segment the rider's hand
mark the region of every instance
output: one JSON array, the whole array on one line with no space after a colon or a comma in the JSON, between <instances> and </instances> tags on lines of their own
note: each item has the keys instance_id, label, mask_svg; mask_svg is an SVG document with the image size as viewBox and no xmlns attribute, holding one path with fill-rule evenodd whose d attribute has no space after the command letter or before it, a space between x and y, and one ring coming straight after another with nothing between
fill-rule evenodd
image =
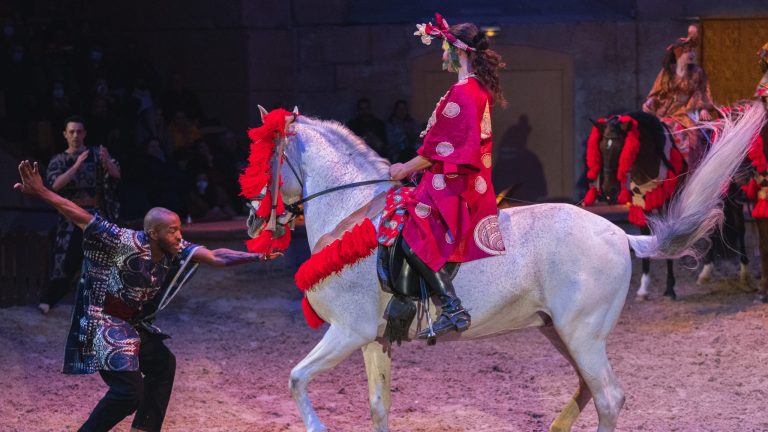
<instances>
[{"instance_id":1,"label":"rider's hand","mask_svg":"<svg viewBox=\"0 0 768 432\"><path fill-rule=\"evenodd\" d=\"M33 164L26 160L21 162L18 168L21 179L21 183L15 183L14 188L28 194L35 195L39 195L46 189L43 183L39 172L38 163L36 162Z\"/></svg>"},{"instance_id":2,"label":"rider's hand","mask_svg":"<svg viewBox=\"0 0 768 432\"><path fill-rule=\"evenodd\" d=\"M703 121L708 121L712 120L712 118L708 110L704 109L703 108L700 112L700 119Z\"/></svg>"},{"instance_id":3,"label":"rider's hand","mask_svg":"<svg viewBox=\"0 0 768 432\"><path fill-rule=\"evenodd\" d=\"M390 175L392 180L401 180L410 175L404 163L395 163L390 166Z\"/></svg>"}]
</instances>

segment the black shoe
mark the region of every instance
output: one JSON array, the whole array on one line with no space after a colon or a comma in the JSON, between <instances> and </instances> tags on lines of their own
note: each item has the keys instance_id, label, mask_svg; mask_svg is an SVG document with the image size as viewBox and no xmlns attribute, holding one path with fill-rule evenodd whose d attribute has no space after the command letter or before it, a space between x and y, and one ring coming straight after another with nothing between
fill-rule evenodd
<instances>
[{"instance_id":1,"label":"black shoe","mask_svg":"<svg viewBox=\"0 0 768 432\"><path fill-rule=\"evenodd\" d=\"M459 299L454 297L444 302L441 313L437 320L433 323L432 328L435 336L439 336L453 330L460 332L466 331L471 326L471 318L469 313L463 307ZM416 336L420 339L426 339L430 337L430 328L425 328Z\"/></svg>"}]
</instances>

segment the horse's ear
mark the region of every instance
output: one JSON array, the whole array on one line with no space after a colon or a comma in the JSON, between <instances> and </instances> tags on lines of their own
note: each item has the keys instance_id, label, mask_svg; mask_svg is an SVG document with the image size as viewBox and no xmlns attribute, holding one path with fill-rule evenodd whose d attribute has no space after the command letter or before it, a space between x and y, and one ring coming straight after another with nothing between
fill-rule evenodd
<instances>
[{"instance_id":1,"label":"horse's ear","mask_svg":"<svg viewBox=\"0 0 768 432\"><path fill-rule=\"evenodd\" d=\"M258 105L258 109L259 109L262 122L263 124L265 121L265 119L268 113L266 109L260 105Z\"/></svg>"},{"instance_id":2,"label":"horse's ear","mask_svg":"<svg viewBox=\"0 0 768 432\"><path fill-rule=\"evenodd\" d=\"M605 127L605 122L597 121L591 118L588 118L588 119L593 125L596 128L600 131L604 131Z\"/></svg>"},{"instance_id":3,"label":"horse's ear","mask_svg":"<svg viewBox=\"0 0 768 432\"><path fill-rule=\"evenodd\" d=\"M297 106L294 106L294 108L292 112L293 114L298 116L299 115L299 111Z\"/></svg>"}]
</instances>

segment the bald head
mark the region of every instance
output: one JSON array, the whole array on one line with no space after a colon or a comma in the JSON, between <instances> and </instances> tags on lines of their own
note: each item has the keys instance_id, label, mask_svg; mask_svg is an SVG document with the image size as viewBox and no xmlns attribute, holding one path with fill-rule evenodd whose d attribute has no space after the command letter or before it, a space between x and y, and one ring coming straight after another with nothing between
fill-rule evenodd
<instances>
[{"instance_id":1,"label":"bald head","mask_svg":"<svg viewBox=\"0 0 768 432\"><path fill-rule=\"evenodd\" d=\"M180 220L178 215L174 212L165 208L159 207L155 207L148 211L144 218L144 231L148 233L150 231L156 231L160 228L164 228L169 226Z\"/></svg>"}]
</instances>

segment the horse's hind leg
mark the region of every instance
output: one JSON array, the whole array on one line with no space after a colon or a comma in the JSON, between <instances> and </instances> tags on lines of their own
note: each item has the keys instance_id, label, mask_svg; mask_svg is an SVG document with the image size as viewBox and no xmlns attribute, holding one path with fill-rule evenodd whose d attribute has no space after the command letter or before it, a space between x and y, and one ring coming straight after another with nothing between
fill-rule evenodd
<instances>
[{"instance_id":1,"label":"horse's hind leg","mask_svg":"<svg viewBox=\"0 0 768 432\"><path fill-rule=\"evenodd\" d=\"M583 409L591 399L592 395L589 388L579 372L579 368L570 354L565 344L553 327L541 327L540 330L560 353L569 361L576 371L579 377L579 386L563 410L558 415L550 427L550 432L569 432Z\"/></svg>"},{"instance_id":2,"label":"horse's hind leg","mask_svg":"<svg viewBox=\"0 0 768 432\"><path fill-rule=\"evenodd\" d=\"M636 294L637 299L647 300L649 297L649 293L648 289L650 285L650 259L646 258L641 259L642 268L641 283L639 288Z\"/></svg>"},{"instance_id":3,"label":"horse's hind leg","mask_svg":"<svg viewBox=\"0 0 768 432\"><path fill-rule=\"evenodd\" d=\"M388 353L384 352L383 346L377 342L373 342L366 345L362 348L366 369L369 391L369 399L371 415L375 432L384 432L388 431L388 415L390 407L391 361Z\"/></svg>"},{"instance_id":4,"label":"horse's hind leg","mask_svg":"<svg viewBox=\"0 0 768 432\"><path fill-rule=\"evenodd\" d=\"M703 263L702 269L697 278L697 284L702 285L706 284L712 281L712 276L714 268L715 250L712 242L704 258Z\"/></svg>"},{"instance_id":5,"label":"horse's hind leg","mask_svg":"<svg viewBox=\"0 0 768 432\"><path fill-rule=\"evenodd\" d=\"M741 283L749 287L750 283L750 277L748 264L750 263L746 249L746 242L745 238L746 234L746 224L743 210L740 205L734 208L734 212L738 243L738 247L740 266L739 279Z\"/></svg>"},{"instance_id":6,"label":"horse's hind leg","mask_svg":"<svg viewBox=\"0 0 768 432\"><path fill-rule=\"evenodd\" d=\"M674 261L670 259L667 260L667 273L666 290L663 295L673 300L677 300L677 297L674 289L676 281L674 275Z\"/></svg>"},{"instance_id":7,"label":"horse's hind leg","mask_svg":"<svg viewBox=\"0 0 768 432\"><path fill-rule=\"evenodd\" d=\"M761 265L761 280L758 292L758 299L764 302L768 302L768 219L763 219L759 218L755 220L758 230L758 236Z\"/></svg>"},{"instance_id":8,"label":"horse's hind leg","mask_svg":"<svg viewBox=\"0 0 768 432\"><path fill-rule=\"evenodd\" d=\"M327 430L315 412L307 392L307 385L315 375L323 371L333 368L355 350L361 347L369 341L348 329L341 328L332 324L321 340L307 356L292 369L289 381L289 388L298 408L308 432L318 432Z\"/></svg>"},{"instance_id":9,"label":"horse's hind leg","mask_svg":"<svg viewBox=\"0 0 768 432\"><path fill-rule=\"evenodd\" d=\"M571 322L564 326L558 327L557 329L574 362L579 373L592 393L599 420L598 432L611 432L615 430L619 414L624 402L624 394L610 365L605 348L605 337L607 333L601 337L593 332L597 329L588 329L576 323Z\"/></svg>"}]
</instances>

